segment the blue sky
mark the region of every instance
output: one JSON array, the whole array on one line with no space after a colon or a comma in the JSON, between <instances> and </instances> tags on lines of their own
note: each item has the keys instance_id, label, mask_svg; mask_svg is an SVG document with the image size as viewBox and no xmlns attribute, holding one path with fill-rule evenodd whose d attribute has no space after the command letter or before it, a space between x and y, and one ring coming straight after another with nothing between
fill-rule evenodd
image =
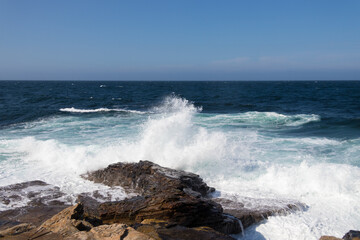
<instances>
[{"instance_id":1,"label":"blue sky","mask_svg":"<svg viewBox=\"0 0 360 240\"><path fill-rule=\"evenodd\" d=\"M125 80L344 80L360 80L360 0L283 0L226 0L222 1L216 0L105 0L0 0L0 80Z\"/></svg>"}]
</instances>

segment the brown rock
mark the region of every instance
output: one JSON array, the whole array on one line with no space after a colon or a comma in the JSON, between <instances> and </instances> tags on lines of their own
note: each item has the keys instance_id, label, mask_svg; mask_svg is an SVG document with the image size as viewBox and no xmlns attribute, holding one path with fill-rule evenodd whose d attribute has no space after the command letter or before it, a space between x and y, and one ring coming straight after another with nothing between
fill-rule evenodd
<instances>
[{"instance_id":1,"label":"brown rock","mask_svg":"<svg viewBox=\"0 0 360 240\"><path fill-rule=\"evenodd\" d=\"M84 198L82 202L84 205L86 214L97 218L108 224L115 223L121 223L130 224L140 223L146 219L153 219L166 221L173 225L181 225L187 227L207 226L226 234L239 233L241 228L238 220L233 217L223 214L222 206L205 197L215 189L207 186L198 175L182 171L165 168L148 161L141 161L138 163L121 163L113 164L104 169L89 173L86 177L87 179L103 183L110 186L121 186L125 188L129 191L134 191L143 195L116 202L107 202L96 205L94 202Z\"/></svg>"},{"instance_id":2,"label":"brown rock","mask_svg":"<svg viewBox=\"0 0 360 240\"><path fill-rule=\"evenodd\" d=\"M323 236L318 240L342 240L342 239L330 236Z\"/></svg>"},{"instance_id":3,"label":"brown rock","mask_svg":"<svg viewBox=\"0 0 360 240\"><path fill-rule=\"evenodd\" d=\"M163 167L149 161L141 161L137 163L118 163L110 165L107 168L90 173L83 177L97 183L102 183L109 186L121 186L130 192L135 191L142 195L146 195L175 189L182 190L190 194L205 196L209 193L214 191L216 189L208 187L198 175L191 173Z\"/></svg>"},{"instance_id":4,"label":"brown rock","mask_svg":"<svg viewBox=\"0 0 360 240\"><path fill-rule=\"evenodd\" d=\"M64 205L54 205L50 206L23 207L4 211L0 213L0 229L5 229L23 223L30 223L36 226L40 226L43 222L54 215L58 213L68 206Z\"/></svg>"},{"instance_id":5,"label":"brown rock","mask_svg":"<svg viewBox=\"0 0 360 240\"><path fill-rule=\"evenodd\" d=\"M92 228L90 231L86 232L78 232L72 235L67 238L69 240L78 240L76 239L83 240L117 240L121 239L126 240L152 240L152 238L140 232L139 232L132 228L124 224L114 224L110 225L103 225L96 227Z\"/></svg>"},{"instance_id":6,"label":"brown rock","mask_svg":"<svg viewBox=\"0 0 360 240\"><path fill-rule=\"evenodd\" d=\"M161 240L165 239L170 240L174 239L179 240L191 240L195 239L208 240L235 240L231 237L223 234L214 230L214 229L207 227L188 228L183 226L179 226L179 225L171 227L156 227L153 225L142 225L138 227L137 226L136 230L145 234L151 237L156 240Z\"/></svg>"},{"instance_id":7,"label":"brown rock","mask_svg":"<svg viewBox=\"0 0 360 240\"><path fill-rule=\"evenodd\" d=\"M42 233L47 231L48 232L57 233L65 237L71 235L80 231L88 231L95 225L93 224L99 223L95 220L91 219L87 219L84 215L83 206L80 204L75 204L77 205L65 209L56 215L46 221L39 227L38 232Z\"/></svg>"},{"instance_id":8,"label":"brown rock","mask_svg":"<svg viewBox=\"0 0 360 240\"><path fill-rule=\"evenodd\" d=\"M180 226L175 226L177 227L169 228L163 228L158 230L159 236L163 239L168 239L189 240L197 239L208 240L235 240L231 237L223 234L213 230L212 228L204 227L191 228L187 228Z\"/></svg>"},{"instance_id":9,"label":"brown rock","mask_svg":"<svg viewBox=\"0 0 360 240\"><path fill-rule=\"evenodd\" d=\"M168 222L170 226L180 225L189 228L204 226L210 227L217 231L227 234L233 234L241 232L242 229L241 222L244 228L261 221L272 215L289 213L298 207L291 204L279 207L266 206L261 208L246 209L243 204L224 199L210 199L209 193L213 192L214 188L208 187L198 175L191 173L165 168L148 161L141 161L138 163L118 163L110 165L107 168L90 173L83 177L98 183L102 183L111 186L122 186L129 192L142 194L140 196L134 197L121 201L100 203L90 200L85 196L80 200L84 205L86 214L100 219L105 223L109 224L113 223L138 224L147 219L154 219ZM226 209L224 211L221 205Z\"/></svg>"},{"instance_id":10,"label":"brown rock","mask_svg":"<svg viewBox=\"0 0 360 240\"><path fill-rule=\"evenodd\" d=\"M38 235L34 236L34 230L30 230L32 231L27 232L17 235L12 236L8 236L4 238L0 238L0 239L13 240L63 240L63 238L61 235L54 233L46 233L42 235Z\"/></svg>"},{"instance_id":11,"label":"brown rock","mask_svg":"<svg viewBox=\"0 0 360 240\"><path fill-rule=\"evenodd\" d=\"M22 233L27 232L34 228L35 228L35 226L31 224L25 223L23 223L7 229L0 231L0 235L1 237L17 235Z\"/></svg>"},{"instance_id":12,"label":"brown rock","mask_svg":"<svg viewBox=\"0 0 360 240\"><path fill-rule=\"evenodd\" d=\"M106 202L98 205L96 209L91 209L92 206L87 207L85 202L85 211L87 215L96 214L92 216L99 219L103 222L108 224L117 223L133 224L140 223L147 219L154 219L168 222L169 224L176 225L182 225L187 227L208 226L213 228L218 231L225 233L237 233L241 231L240 225L237 219L223 214L221 206L214 202L207 199L193 197L183 193L180 190L170 191L155 195L143 197L139 196L117 202Z\"/></svg>"}]
</instances>

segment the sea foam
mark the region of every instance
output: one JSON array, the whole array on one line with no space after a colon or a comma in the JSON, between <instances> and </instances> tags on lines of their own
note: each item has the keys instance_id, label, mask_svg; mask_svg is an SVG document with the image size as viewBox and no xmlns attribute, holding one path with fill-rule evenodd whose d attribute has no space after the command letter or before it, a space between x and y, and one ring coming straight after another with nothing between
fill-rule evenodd
<instances>
[{"instance_id":1,"label":"sea foam","mask_svg":"<svg viewBox=\"0 0 360 240\"><path fill-rule=\"evenodd\" d=\"M135 110L121 109L112 109L106 108L88 109L79 109L72 107L70 108L64 108L58 109L63 112L78 113L90 113L107 112L122 112L131 113L144 114L145 112Z\"/></svg>"}]
</instances>

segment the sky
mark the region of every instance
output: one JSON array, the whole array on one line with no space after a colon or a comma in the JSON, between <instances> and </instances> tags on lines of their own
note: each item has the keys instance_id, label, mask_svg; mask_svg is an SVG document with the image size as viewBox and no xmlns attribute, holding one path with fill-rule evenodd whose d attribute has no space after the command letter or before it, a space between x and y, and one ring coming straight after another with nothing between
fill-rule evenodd
<instances>
[{"instance_id":1,"label":"sky","mask_svg":"<svg viewBox=\"0 0 360 240\"><path fill-rule=\"evenodd\" d=\"M360 0L177 0L11 0L0 0L0 80L360 80Z\"/></svg>"}]
</instances>

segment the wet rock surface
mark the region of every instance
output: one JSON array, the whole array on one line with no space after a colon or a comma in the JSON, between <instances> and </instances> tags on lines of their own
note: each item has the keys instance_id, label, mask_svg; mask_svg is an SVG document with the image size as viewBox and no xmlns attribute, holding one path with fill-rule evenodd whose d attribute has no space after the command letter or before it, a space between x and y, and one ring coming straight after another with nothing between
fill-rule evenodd
<instances>
[{"instance_id":1,"label":"wet rock surface","mask_svg":"<svg viewBox=\"0 0 360 240\"><path fill-rule=\"evenodd\" d=\"M65 208L67 208L69 205L65 203L64 198L65 194L60 191L58 187L46 183L42 181L29 181L31 182L26 182L0 187L0 193L1 209L7 209L0 212L0 230L12 227L24 223L30 223L36 226L38 226L47 219L56 214Z\"/></svg>"},{"instance_id":2,"label":"wet rock surface","mask_svg":"<svg viewBox=\"0 0 360 240\"><path fill-rule=\"evenodd\" d=\"M26 182L0 187L0 199L1 209L26 206L34 206L57 205L64 204L65 200L65 194L59 190L59 187L51 185L39 180L32 181Z\"/></svg>"},{"instance_id":3,"label":"wet rock surface","mask_svg":"<svg viewBox=\"0 0 360 240\"><path fill-rule=\"evenodd\" d=\"M299 210L306 210L307 206L299 202L293 202L295 201L287 202L288 201L280 202L279 200L269 199L262 199L264 200L246 198L246 202L257 202L256 206L248 206L242 202L238 202L233 200L222 198L215 198L212 200L218 203L224 208L223 212L231 215L235 217L241 221L243 229L260 222L265 220L271 216L282 215L286 215Z\"/></svg>"}]
</instances>

